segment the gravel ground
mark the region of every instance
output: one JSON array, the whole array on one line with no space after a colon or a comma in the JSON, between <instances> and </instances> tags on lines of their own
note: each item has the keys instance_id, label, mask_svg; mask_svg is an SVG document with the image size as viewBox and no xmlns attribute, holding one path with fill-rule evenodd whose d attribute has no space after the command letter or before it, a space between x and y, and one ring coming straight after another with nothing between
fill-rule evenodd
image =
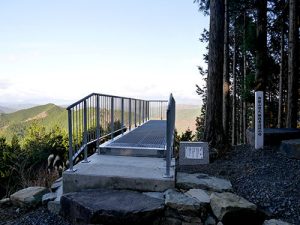
<instances>
[{"instance_id":1,"label":"gravel ground","mask_svg":"<svg viewBox=\"0 0 300 225\"><path fill-rule=\"evenodd\" d=\"M11 206L6 206L8 207L4 207L0 208L0 225L70 225L70 223L63 219L63 218L48 211L47 208L42 206L38 208L29 210L19 209L17 207Z\"/></svg>"},{"instance_id":2,"label":"gravel ground","mask_svg":"<svg viewBox=\"0 0 300 225\"><path fill-rule=\"evenodd\" d=\"M205 173L229 179L232 183L235 193L242 196L255 204L270 217L283 220L292 223L296 225L300 225L300 160L290 159L283 156L277 151L272 149L256 150L247 145L241 145L233 148L224 159L220 159L210 164L191 167L180 168L180 170Z\"/></svg>"}]
</instances>

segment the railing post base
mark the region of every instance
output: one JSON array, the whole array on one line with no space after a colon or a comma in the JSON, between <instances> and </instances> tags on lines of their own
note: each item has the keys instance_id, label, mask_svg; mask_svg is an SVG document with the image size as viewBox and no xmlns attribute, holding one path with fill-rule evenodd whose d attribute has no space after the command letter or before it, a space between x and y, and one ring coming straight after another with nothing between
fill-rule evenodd
<instances>
[{"instance_id":1,"label":"railing post base","mask_svg":"<svg viewBox=\"0 0 300 225\"><path fill-rule=\"evenodd\" d=\"M164 173L163 178L174 178L172 177L174 176L165 174Z\"/></svg>"}]
</instances>

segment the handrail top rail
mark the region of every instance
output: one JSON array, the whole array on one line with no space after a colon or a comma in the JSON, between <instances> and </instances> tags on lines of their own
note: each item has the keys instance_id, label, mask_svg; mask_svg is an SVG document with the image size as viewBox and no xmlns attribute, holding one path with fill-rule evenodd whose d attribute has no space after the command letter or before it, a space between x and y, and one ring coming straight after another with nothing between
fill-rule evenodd
<instances>
[{"instance_id":1,"label":"handrail top rail","mask_svg":"<svg viewBox=\"0 0 300 225\"><path fill-rule=\"evenodd\" d=\"M146 100L149 102L168 102L168 100L155 100L151 99L153 100Z\"/></svg>"},{"instance_id":2,"label":"handrail top rail","mask_svg":"<svg viewBox=\"0 0 300 225\"><path fill-rule=\"evenodd\" d=\"M99 96L108 97L120 98L127 99L142 101L155 102L168 102L168 100L146 100L133 98L120 96L106 94L96 93L92 93L88 95L72 104L67 107L66 110L69 110L75 106L81 103L87 99L95 95Z\"/></svg>"}]
</instances>

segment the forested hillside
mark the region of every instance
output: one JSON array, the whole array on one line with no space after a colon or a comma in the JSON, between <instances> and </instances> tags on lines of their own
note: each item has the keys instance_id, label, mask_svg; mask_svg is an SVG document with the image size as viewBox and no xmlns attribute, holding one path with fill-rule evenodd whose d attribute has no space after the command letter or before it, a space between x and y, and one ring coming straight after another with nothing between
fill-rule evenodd
<instances>
[{"instance_id":1,"label":"forested hillside","mask_svg":"<svg viewBox=\"0 0 300 225\"><path fill-rule=\"evenodd\" d=\"M20 141L24 136L27 128L34 123L36 123L44 127L48 130L56 125L66 131L67 125L67 114L65 109L56 105L52 104L43 105L17 111L13 113L5 114L0 114L0 136L4 136L9 142L15 133Z\"/></svg>"}]
</instances>

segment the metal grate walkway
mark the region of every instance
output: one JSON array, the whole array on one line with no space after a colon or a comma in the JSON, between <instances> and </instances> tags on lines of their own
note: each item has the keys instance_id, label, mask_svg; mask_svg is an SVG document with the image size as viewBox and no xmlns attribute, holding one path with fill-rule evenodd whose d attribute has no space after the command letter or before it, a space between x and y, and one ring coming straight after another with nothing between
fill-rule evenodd
<instances>
[{"instance_id":1,"label":"metal grate walkway","mask_svg":"<svg viewBox=\"0 0 300 225\"><path fill-rule=\"evenodd\" d=\"M100 146L100 152L103 154L117 155L138 156L143 156L164 157L165 152L166 148L166 120L151 120L129 132L111 141Z\"/></svg>"}]
</instances>

